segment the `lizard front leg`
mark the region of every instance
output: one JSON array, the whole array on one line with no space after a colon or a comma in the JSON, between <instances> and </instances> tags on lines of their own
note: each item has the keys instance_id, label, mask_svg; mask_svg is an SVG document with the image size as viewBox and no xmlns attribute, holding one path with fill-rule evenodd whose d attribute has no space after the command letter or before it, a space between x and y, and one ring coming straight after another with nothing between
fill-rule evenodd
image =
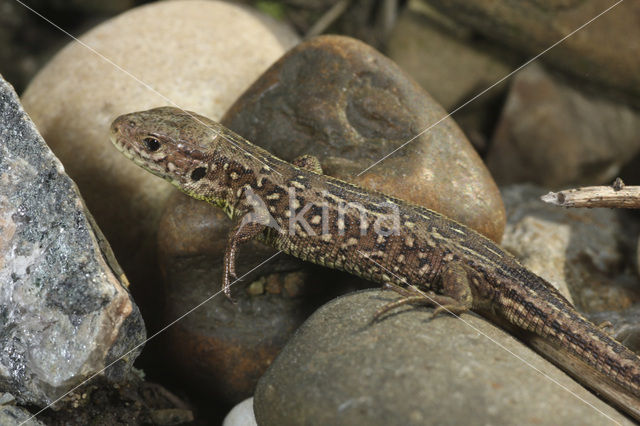
<instances>
[{"instance_id":1,"label":"lizard front leg","mask_svg":"<svg viewBox=\"0 0 640 426\"><path fill-rule=\"evenodd\" d=\"M235 266L236 257L240 245L245 243L253 239L266 229L266 225L254 220L254 213L248 213L240 219L230 232L228 238L223 264L223 282L222 287L223 291L229 300L233 301L230 288L232 281L237 278Z\"/></svg>"},{"instance_id":2,"label":"lizard front leg","mask_svg":"<svg viewBox=\"0 0 640 426\"><path fill-rule=\"evenodd\" d=\"M319 174L323 174L323 170L320 162L318 158L314 156L309 154L305 154L295 158L292 162L292 164L298 167L308 170L312 171Z\"/></svg>"}]
</instances>

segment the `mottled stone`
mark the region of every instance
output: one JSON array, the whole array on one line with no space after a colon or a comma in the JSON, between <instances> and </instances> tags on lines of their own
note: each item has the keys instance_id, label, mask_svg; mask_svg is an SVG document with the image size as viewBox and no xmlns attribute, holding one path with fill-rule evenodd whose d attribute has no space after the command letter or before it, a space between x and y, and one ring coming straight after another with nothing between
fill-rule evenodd
<instances>
[{"instance_id":1,"label":"mottled stone","mask_svg":"<svg viewBox=\"0 0 640 426\"><path fill-rule=\"evenodd\" d=\"M232 291L236 304L232 304L220 291L222 279L222 262L231 222L221 210L177 192L170 198L160 223L159 254L165 281L164 301L165 305L164 322L170 323L207 299L205 304L179 321L164 333L162 347L169 353L171 369L179 374L187 386L199 388L218 401L229 403L237 403L252 395L256 382L299 325L324 302L353 288L350 277L314 265L301 270L301 262L281 253L233 286ZM251 242L241 247L237 263L239 277L256 267L275 254L273 249L257 242Z\"/></svg>"},{"instance_id":2,"label":"mottled stone","mask_svg":"<svg viewBox=\"0 0 640 426\"><path fill-rule=\"evenodd\" d=\"M155 307L159 304L155 291L159 277L155 255L155 238L161 207L173 189L170 184L149 174L121 155L108 140L109 124L120 114L170 104L198 112L214 119L219 118L240 93L265 69L285 51L297 42L297 38L289 28L251 9L216 1L166 1L135 8L96 27L62 50L36 76L23 95L24 105L46 140L80 188L90 209L111 243L132 283L132 288L152 329L156 329Z\"/></svg>"},{"instance_id":3,"label":"mottled stone","mask_svg":"<svg viewBox=\"0 0 640 426\"><path fill-rule=\"evenodd\" d=\"M257 425L253 411L253 398L248 398L235 406L229 413L225 418L222 426L257 426Z\"/></svg>"},{"instance_id":4,"label":"mottled stone","mask_svg":"<svg viewBox=\"0 0 640 426\"><path fill-rule=\"evenodd\" d=\"M141 317L126 288L127 282L110 249L85 207L75 184L65 173L61 164L48 148L32 122L23 110L13 89L0 77L0 390L11 392L22 403L45 405L115 361L103 374L110 380L121 380L127 373L142 347L134 348L145 340L145 331Z\"/></svg>"},{"instance_id":5,"label":"mottled stone","mask_svg":"<svg viewBox=\"0 0 640 426\"><path fill-rule=\"evenodd\" d=\"M322 307L299 329L259 382L254 398L254 410L258 424L278 426L308 424L388 425L461 424L472 424L602 425L612 421L628 424L632 423L574 381L561 371L512 337L474 314L463 314L460 319L445 315L432 318L430 309L403 308L379 321L371 323L374 313L386 303L397 299L398 295L372 290L344 296Z\"/></svg>"},{"instance_id":6,"label":"mottled stone","mask_svg":"<svg viewBox=\"0 0 640 426\"><path fill-rule=\"evenodd\" d=\"M502 188L503 199L507 208L507 225L503 239L502 246L517 257L525 266L554 285L582 311L589 312L624 309L640 301L640 282L625 266L633 262L630 255L634 243L633 237L638 231L638 224L621 212L609 209L563 209L541 202L539 198L549 191L532 185L513 185Z\"/></svg>"},{"instance_id":7,"label":"mottled stone","mask_svg":"<svg viewBox=\"0 0 640 426\"><path fill-rule=\"evenodd\" d=\"M581 184L588 185L612 182L623 166L640 151L640 112L609 100L582 93L551 76L540 66L534 64L529 66L515 77L508 98L497 126L487 159L487 163L497 182L504 184L519 182L531 182L552 187Z\"/></svg>"},{"instance_id":8,"label":"mottled stone","mask_svg":"<svg viewBox=\"0 0 640 426\"><path fill-rule=\"evenodd\" d=\"M610 327L605 328L613 337L638 354L640 354L640 325L637 320L640 316L640 304L636 304L623 311L609 311L597 312L588 316L590 320L597 324L611 323Z\"/></svg>"},{"instance_id":9,"label":"mottled stone","mask_svg":"<svg viewBox=\"0 0 640 426\"><path fill-rule=\"evenodd\" d=\"M34 418L32 419L33 415L24 408L12 405L0 405L0 424L4 426L43 426L43 423Z\"/></svg>"},{"instance_id":10,"label":"mottled stone","mask_svg":"<svg viewBox=\"0 0 640 426\"><path fill-rule=\"evenodd\" d=\"M265 72L232 106L222 120L225 125L251 141L289 162L302 154L310 154L319 158L325 173L363 186L399 197L441 212L473 228L495 240L499 240L504 226L504 211L498 190L483 163L452 119L445 118L446 112L414 81L389 59L370 47L353 39L337 36L321 36L299 44ZM412 141L382 162L360 175L366 169L410 140ZM417 138L418 133L431 126L430 130Z\"/></svg>"},{"instance_id":11,"label":"mottled stone","mask_svg":"<svg viewBox=\"0 0 640 426\"><path fill-rule=\"evenodd\" d=\"M640 54L640 43L632 42L640 39L640 3L635 1L624 1L544 54L540 59L578 80L591 83L635 105L640 106ZM556 43L616 3L609 0L529 0L521 1L499 0L492 1L476 0L426 0L431 5L457 21L476 29L499 43L508 45L532 57Z\"/></svg>"}]
</instances>

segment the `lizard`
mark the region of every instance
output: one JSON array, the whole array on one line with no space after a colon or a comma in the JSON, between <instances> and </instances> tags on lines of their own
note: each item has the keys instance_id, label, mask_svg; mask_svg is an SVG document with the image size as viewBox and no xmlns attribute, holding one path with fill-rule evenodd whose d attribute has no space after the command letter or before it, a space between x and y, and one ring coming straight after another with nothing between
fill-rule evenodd
<instances>
[{"instance_id":1,"label":"lizard","mask_svg":"<svg viewBox=\"0 0 640 426\"><path fill-rule=\"evenodd\" d=\"M136 164L171 183L190 196L222 208L234 222L228 238L223 263L222 288L229 298L232 279L236 277L235 266L236 254L243 243L256 239L300 259L353 274L397 289L404 297L398 304L417 301L419 294L406 289L415 288L441 309L457 313L471 310L520 336L535 349L589 388L640 421L640 358L577 312L568 300L549 283L523 266L511 255L485 236L435 211L322 174L318 162L305 156L288 163L248 141L216 122L198 114L171 107L160 107L118 116L111 125L110 138L115 147Z\"/></svg>"}]
</instances>

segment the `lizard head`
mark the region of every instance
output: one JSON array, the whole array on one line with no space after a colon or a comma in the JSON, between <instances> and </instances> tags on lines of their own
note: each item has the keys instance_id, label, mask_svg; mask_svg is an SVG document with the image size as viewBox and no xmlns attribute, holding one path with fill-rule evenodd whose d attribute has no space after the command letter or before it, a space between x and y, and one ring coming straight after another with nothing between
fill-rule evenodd
<instances>
[{"instance_id":1,"label":"lizard head","mask_svg":"<svg viewBox=\"0 0 640 426\"><path fill-rule=\"evenodd\" d=\"M207 174L208 162L214 154L219 125L203 116L171 107L162 107L123 115L115 119L111 125L111 141L125 156L148 171L169 181L180 188L187 191Z\"/></svg>"}]
</instances>

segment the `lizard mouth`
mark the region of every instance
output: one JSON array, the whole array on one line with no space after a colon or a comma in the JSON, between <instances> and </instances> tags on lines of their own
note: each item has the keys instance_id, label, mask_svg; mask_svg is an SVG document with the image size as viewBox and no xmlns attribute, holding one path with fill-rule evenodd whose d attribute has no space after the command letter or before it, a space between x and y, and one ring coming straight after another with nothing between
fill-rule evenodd
<instances>
[{"instance_id":1,"label":"lizard mouth","mask_svg":"<svg viewBox=\"0 0 640 426\"><path fill-rule=\"evenodd\" d=\"M121 152L124 156L132 161L137 165L155 174L159 174L150 168L148 162L143 161L146 153L136 146L137 137L136 132L136 123L130 120L128 114L120 116L113 121L110 127L110 140L117 150Z\"/></svg>"},{"instance_id":2,"label":"lizard mouth","mask_svg":"<svg viewBox=\"0 0 640 426\"><path fill-rule=\"evenodd\" d=\"M134 136L132 130L136 125L132 122L127 123L127 115L121 115L113 121L110 127L110 140L119 151L132 160L131 154L128 150L132 149L131 143L126 142Z\"/></svg>"}]
</instances>

